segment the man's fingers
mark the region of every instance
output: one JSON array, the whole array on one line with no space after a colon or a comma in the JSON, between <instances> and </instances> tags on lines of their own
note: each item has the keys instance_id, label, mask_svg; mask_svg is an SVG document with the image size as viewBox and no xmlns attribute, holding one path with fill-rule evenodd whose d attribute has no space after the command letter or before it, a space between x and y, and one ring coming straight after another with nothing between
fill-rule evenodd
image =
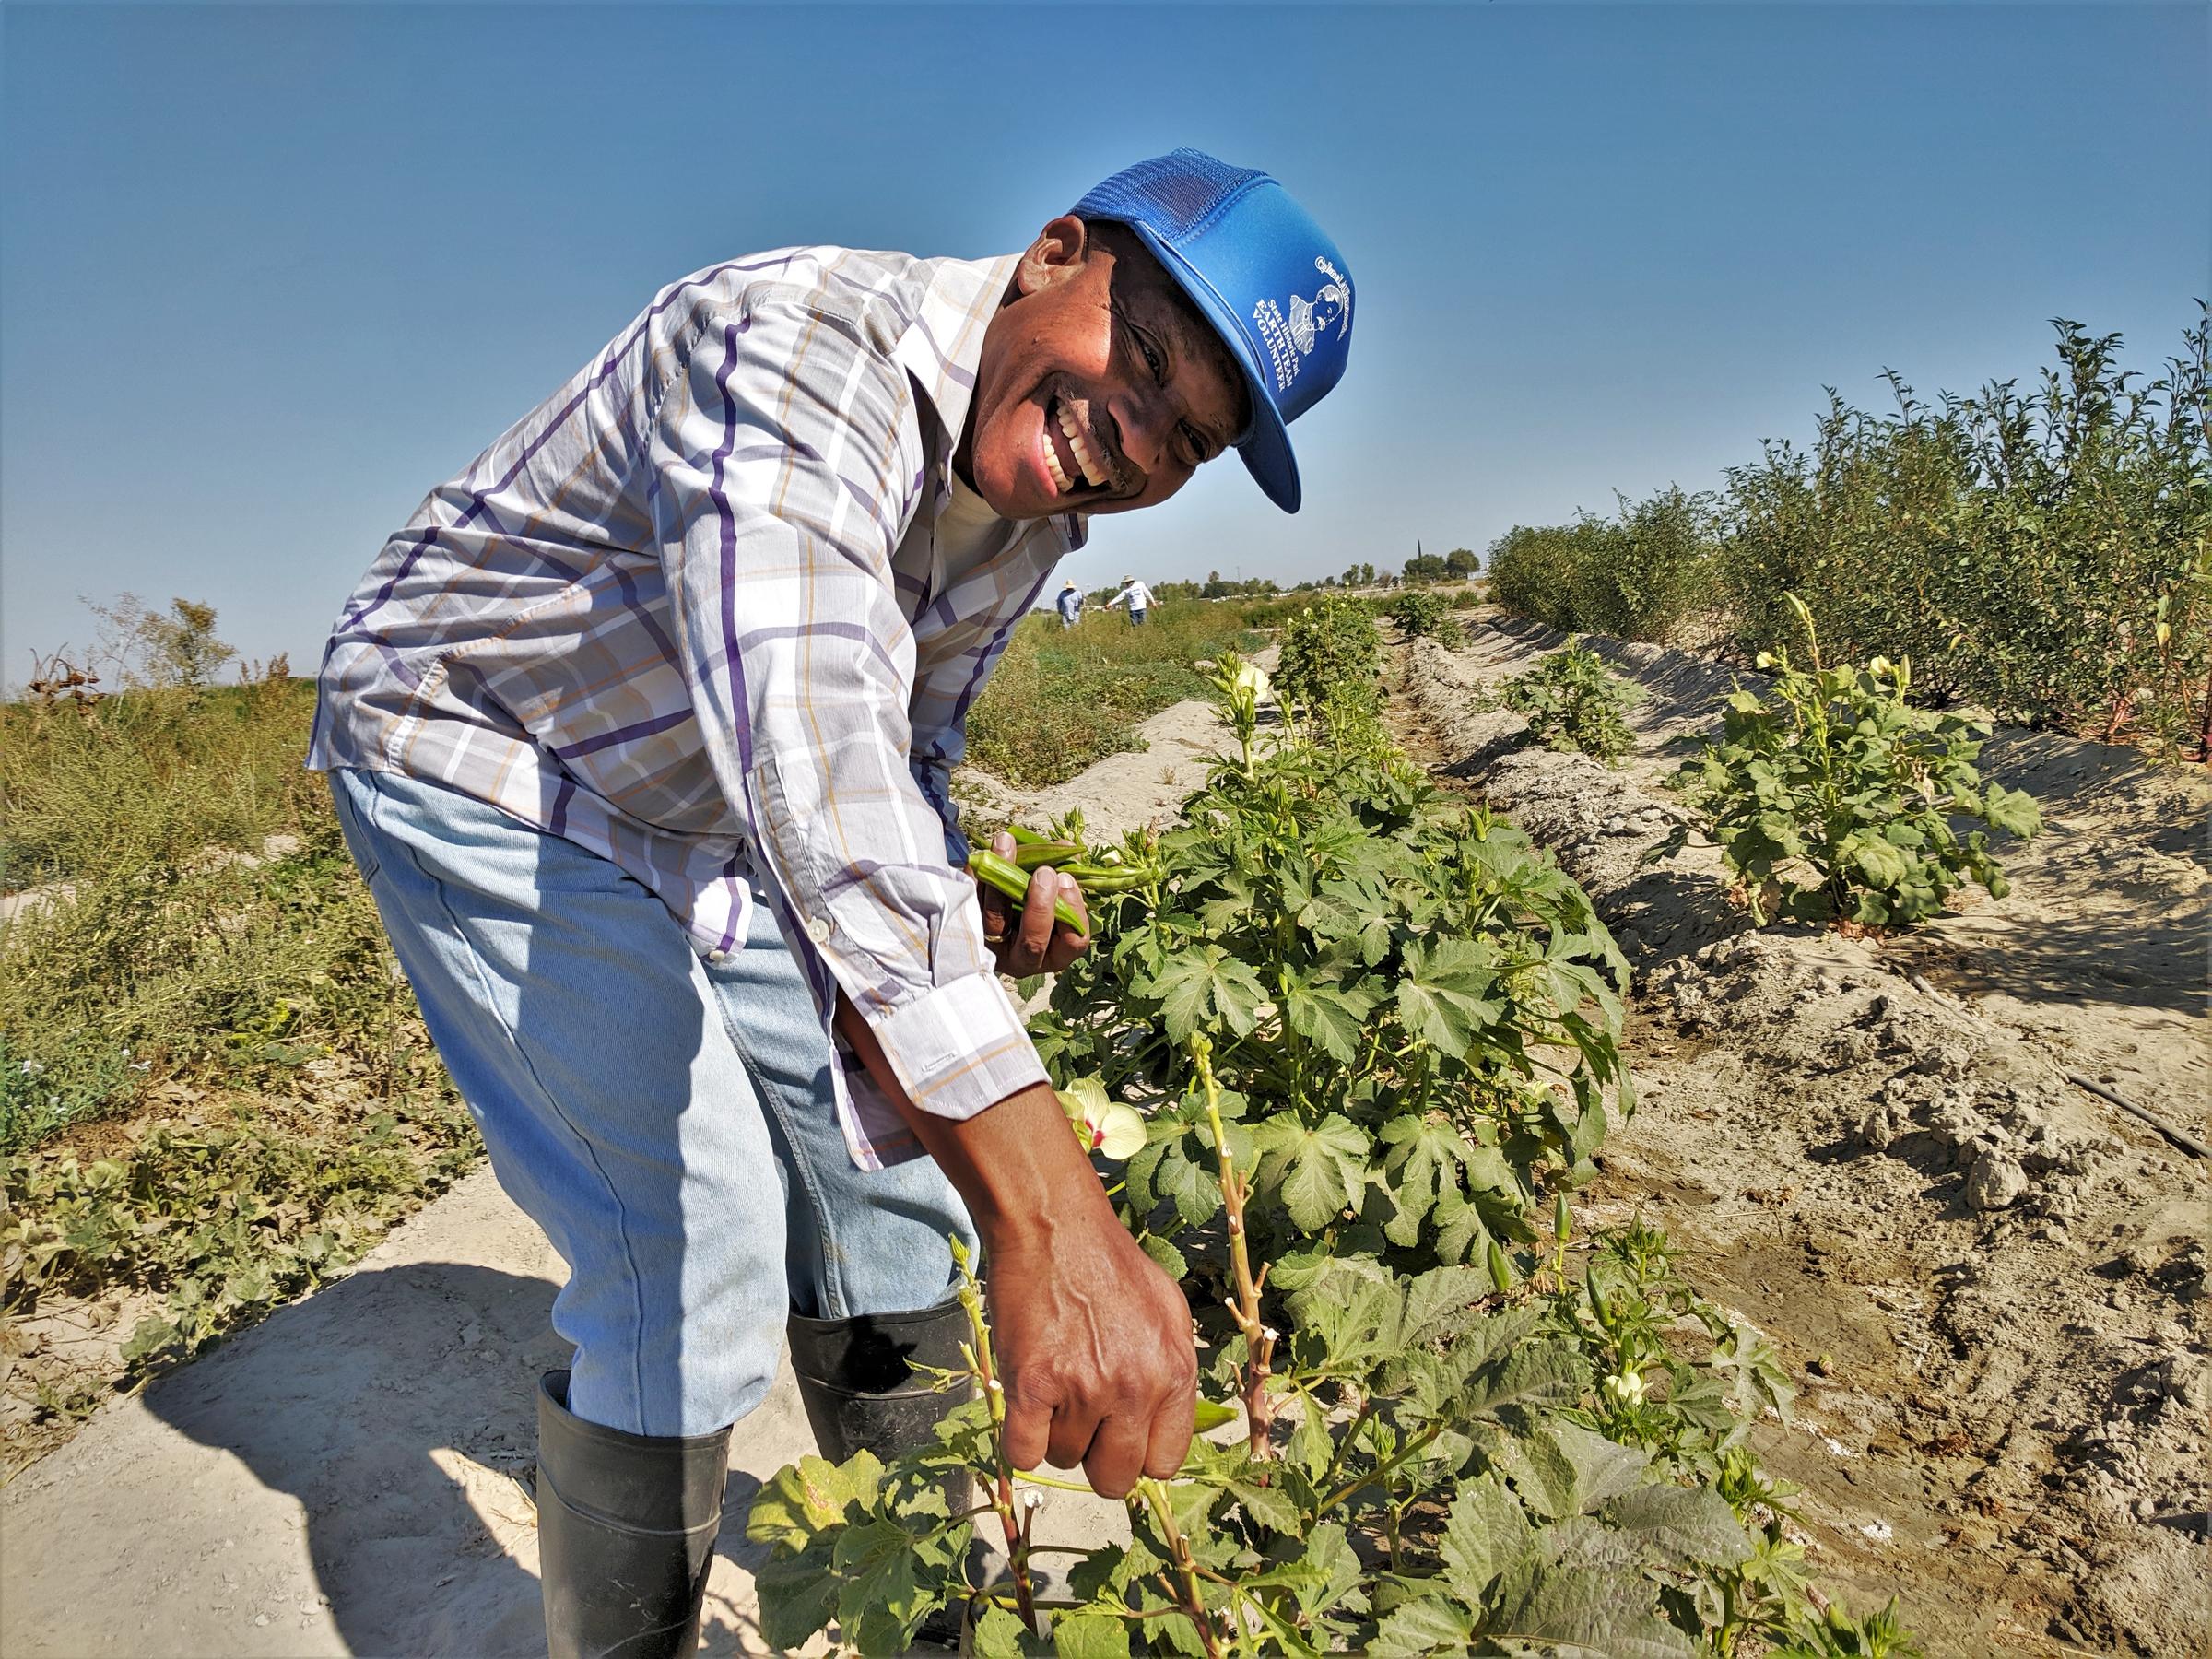
<instances>
[{"instance_id":1,"label":"man's fingers","mask_svg":"<svg viewBox=\"0 0 2212 1659\"><path fill-rule=\"evenodd\" d=\"M1057 873L1045 865L1032 874L1018 924L1018 937L1023 972L1035 972L1052 946L1055 923L1053 906L1060 889Z\"/></svg>"},{"instance_id":2,"label":"man's fingers","mask_svg":"<svg viewBox=\"0 0 2212 1659\"><path fill-rule=\"evenodd\" d=\"M1080 929L1068 929L1062 924L1063 932L1068 939L1087 939L1091 932L1087 904L1078 883L1074 877L1063 875L1059 878L1059 895L1083 921Z\"/></svg>"},{"instance_id":3,"label":"man's fingers","mask_svg":"<svg viewBox=\"0 0 2212 1659\"><path fill-rule=\"evenodd\" d=\"M1054 1467L1072 1468L1084 1464L1089 1453L1098 1425L1095 1409L1072 1408L1065 1404L1053 1416L1046 1451L1047 1459Z\"/></svg>"},{"instance_id":4,"label":"man's fingers","mask_svg":"<svg viewBox=\"0 0 2212 1659\"><path fill-rule=\"evenodd\" d=\"M1046 1455L1053 1425L1053 1413L1049 1408L1019 1399L1008 1394L1004 1441L1009 1460L1017 1469L1032 1470Z\"/></svg>"},{"instance_id":5,"label":"man's fingers","mask_svg":"<svg viewBox=\"0 0 2212 1659\"><path fill-rule=\"evenodd\" d=\"M1134 1488L1139 1475L1147 1471L1147 1452L1143 1424L1121 1418L1110 1418L1099 1427L1084 1463L1085 1474L1094 1490L1103 1497L1119 1500Z\"/></svg>"},{"instance_id":6,"label":"man's fingers","mask_svg":"<svg viewBox=\"0 0 2212 1659\"><path fill-rule=\"evenodd\" d=\"M1161 1480L1172 1478L1180 1470L1194 1433L1196 1392L1194 1377L1191 1386L1179 1391L1157 1411L1151 1422L1148 1442L1143 1455L1144 1474Z\"/></svg>"}]
</instances>

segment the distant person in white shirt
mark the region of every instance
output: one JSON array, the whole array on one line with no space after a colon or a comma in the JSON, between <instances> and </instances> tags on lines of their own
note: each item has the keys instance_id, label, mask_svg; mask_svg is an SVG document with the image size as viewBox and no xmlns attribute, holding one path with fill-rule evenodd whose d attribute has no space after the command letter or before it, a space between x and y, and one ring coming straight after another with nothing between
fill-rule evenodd
<instances>
[{"instance_id":1,"label":"distant person in white shirt","mask_svg":"<svg viewBox=\"0 0 2212 1659\"><path fill-rule=\"evenodd\" d=\"M1056 607L1065 629L1072 629L1077 625L1082 610L1082 595L1073 580L1065 582L1056 600Z\"/></svg>"},{"instance_id":2,"label":"distant person in white shirt","mask_svg":"<svg viewBox=\"0 0 2212 1659\"><path fill-rule=\"evenodd\" d=\"M1143 626L1153 598L1147 586L1133 576L1124 576L1122 587L1108 603L1110 606L1126 606L1132 626Z\"/></svg>"}]
</instances>

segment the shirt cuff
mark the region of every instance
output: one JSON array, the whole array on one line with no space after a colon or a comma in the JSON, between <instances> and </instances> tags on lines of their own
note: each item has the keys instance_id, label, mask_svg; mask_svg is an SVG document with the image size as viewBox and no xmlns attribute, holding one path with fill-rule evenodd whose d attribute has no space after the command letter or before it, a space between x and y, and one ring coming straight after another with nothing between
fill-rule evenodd
<instances>
[{"instance_id":1,"label":"shirt cuff","mask_svg":"<svg viewBox=\"0 0 2212 1659\"><path fill-rule=\"evenodd\" d=\"M996 974L985 971L961 977L877 1015L868 1024L910 1100L920 1110L952 1120L967 1120L1023 1088L1049 1081L1017 1009Z\"/></svg>"}]
</instances>

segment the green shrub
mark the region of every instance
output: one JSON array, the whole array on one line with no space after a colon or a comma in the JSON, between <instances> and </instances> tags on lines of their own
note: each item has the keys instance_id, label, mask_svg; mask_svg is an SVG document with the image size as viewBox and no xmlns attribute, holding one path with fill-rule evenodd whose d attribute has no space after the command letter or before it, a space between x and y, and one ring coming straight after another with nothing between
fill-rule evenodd
<instances>
[{"instance_id":1,"label":"green shrub","mask_svg":"<svg viewBox=\"0 0 2212 1659\"><path fill-rule=\"evenodd\" d=\"M1724 735L1676 776L1701 812L1760 924L1773 912L1816 923L1841 919L1866 925L1900 925L1936 914L1966 877L2001 899L2009 888L1983 829L1959 836L1952 820L1977 819L1997 831L2027 838L2041 829L2040 811L2028 794L1982 782L1974 765L1987 724L1909 708L1910 664L1877 657L1865 666L1823 667L1808 611L1799 601L1794 606L1808 639L1811 670L1795 668L1783 654L1759 660L1775 670L1771 689L1764 696L1739 688L1727 699Z\"/></svg>"},{"instance_id":2,"label":"green shrub","mask_svg":"<svg viewBox=\"0 0 2212 1659\"><path fill-rule=\"evenodd\" d=\"M1505 609L1562 630L1601 632L1627 640L1664 641L1709 612L1714 601L1712 499L1669 488L1636 504L1621 500L1618 517L1610 520L1586 513L1571 527L1517 527L1494 545L1489 555L1493 598Z\"/></svg>"},{"instance_id":3,"label":"green shrub","mask_svg":"<svg viewBox=\"0 0 2212 1659\"><path fill-rule=\"evenodd\" d=\"M1243 1420L1239 1440L1197 1440L1174 1478L1138 1484L1125 1537L1052 1547L1066 1591L1041 1601L1029 1526L1041 1477L1011 1468L991 1326L962 1253L967 1362L941 1384L963 1394L929 1446L893 1461L805 1459L770 1477L751 1508L747 1535L770 1552L759 1577L762 1639L791 1651L831 1622L860 1653L901 1653L934 1608L961 1618L963 1652L1276 1659L1344 1653L1429 1656L1564 1645L1585 1653L1743 1653L1799 1635L1817 1616L1782 1535L1785 1500L1741 1444L1769 1411L1786 1421L1794 1388L1760 1334L1697 1296L1671 1269L1664 1239L1644 1226L1580 1234L1569 1194L1590 1176L1608 1111L1633 1104L1618 1041L1627 968L1583 892L1516 829L1478 810L1450 809L1401 759L1353 759L1295 735L1256 756L1256 703L1223 685L1240 749L1186 805L1182 829L1125 837L1115 866L1137 873L1092 908L1103 947L1063 973L1032 1029L1072 1116L1107 1160L1124 1224L1188 1293L1204 1342L1200 1428ZM979 1577L971 1542L985 1524L1008 1556ZM947 1506L973 1478L985 1495L973 1509Z\"/></svg>"},{"instance_id":4,"label":"green shrub","mask_svg":"<svg viewBox=\"0 0 2212 1659\"><path fill-rule=\"evenodd\" d=\"M160 1293L167 1309L142 1320L122 1355L134 1367L165 1356L188 1357L227 1328L259 1315L359 1256L382 1231L382 1223L462 1172L481 1150L466 1112L433 1085L345 1112L307 1118L239 1107L216 1124L169 1121L148 1126L121 1154L100 1159L0 1157L0 1315L29 1312L44 1295L99 1295L120 1286ZM436 1073L424 1050L425 1076Z\"/></svg>"},{"instance_id":5,"label":"green shrub","mask_svg":"<svg viewBox=\"0 0 2212 1659\"><path fill-rule=\"evenodd\" d=\"M1360 602L1324 597L1287 619L1273 682L1277 693L1303 711L1314 711L1332 700L1347 707L1373 708L1379 689L1380 653L1371 607Z\"/></svg>"},{"instance_id":6,"label":"green shrub","mask_svg":"<svg viewBox=\"0 0 2212 1659\"><path fill-rule=\"evenodd\" d=\"M1809 453L1771 443L1759 464L1729 473L1729 536L1721 559L1735 629L1747 647L1771 649L1794 637L1795 623L1779 595L1798 593L1839 655L1912 657L1924 701L1977 703L2003 719L2142 744L2156 753L2204 752L2212 654L2212 436L2206 429L2208 324L2201 317L2164 374L2142 385L2118 368L2119 335L2092 336L2075 323L2059 321L2058 364L2028 394L1996 382L1975 396L1923 404L1893 375L1896 413L1877 417L1830 400Z\"/></svg>"},{"instance_id":7,"label":"green shrub","mask_svg":"<svg viewBox=\"0 0 2212 1659\"><path fill-rule=\"evenodd\" d=\"M1546 657L1536 667L1505 681L1499 691L1501 704L1525 720L1533 735L1548 748L1584 753L1609 764L1633 747L1634 740L1622 717L1643 699L1642 688L1612 674L1600 658L1581 644L1579 636L1570 636L1565 648Z\"/></svg>"},{"instance_id":8,"label":"green shrub","mask_svg":"<svg viewBox=\"0 0 2212 1659\"><path fill-rule=\"evenodd\" d=\"M1454 617L1452 599L1441 594L1427 589L1415 589L1406 592L1384 607L1384 616L1398 628L1404 640L1426 636L1448 641L1457 637L1461 628Z\"/></svg>"},{"instance_id":9,"label":"green shrub","mask_svg":"<svg viewBox=\"0 0 2212 1659\"><path fill-rule=\"evenodd\" d=\"M1916 699L1932 706L1975 703L2001 719L2137 745L2164 756L2212 754L2212 312L2203 312L2160 375L2145 382L2117 367L2121 340L2059 319L2058 362L2030 392L1994 382L1976 395L1922 402L1893 374L1894 413L1868 414L1830 394L1809 449L1771 441L1756 463L1730 469L1717 500L1668 490L1604 519L1586 514L1571 526L1515 527L1491 547L1492 598L1505 609L1557 629L1665 641L1715 615L1747 651L1775 650L1796 636L1785 593L1802 598L1840 659L1912 658Z\"/></svg>"},{"instance_id":10,"label":"green shrub","mask_svg":"<svg viewBox=\"0 0 2212 1659\"><path fill-rule=\"evenodd\" d=\"M1578 566L1595 556L1593 547L1599 532L1587 521L1571 526L1515 526L1491 545L1487 563L1492 601L1508 612L1561 630L1572 630L1578 626L1573 606L1574 573Z\"/></svg>"}]
</instances>

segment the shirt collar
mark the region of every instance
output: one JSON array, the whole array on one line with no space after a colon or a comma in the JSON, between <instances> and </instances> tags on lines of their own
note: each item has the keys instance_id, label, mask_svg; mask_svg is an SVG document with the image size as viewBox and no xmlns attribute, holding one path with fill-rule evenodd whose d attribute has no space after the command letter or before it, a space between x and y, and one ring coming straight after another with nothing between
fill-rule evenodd
<instances>
[{"instance_id":1,"label":"shirt collar","mask_svg":"<svg viewBox=\"0 0 2212 1659\"><path fill-rule=\"evenodd\" d=\"M945 259L930 261L927 283L912 322L891 353L928 399L937 418L938 452L929 459L936 509L950 498L952 462L973 398L985 332L1015 277L1020 253L977 261ZM1048 522L1058 527L1065 550L1082 547L1087 532L1085 514L1053 514Z\"/></svg>"}]
</instances>

